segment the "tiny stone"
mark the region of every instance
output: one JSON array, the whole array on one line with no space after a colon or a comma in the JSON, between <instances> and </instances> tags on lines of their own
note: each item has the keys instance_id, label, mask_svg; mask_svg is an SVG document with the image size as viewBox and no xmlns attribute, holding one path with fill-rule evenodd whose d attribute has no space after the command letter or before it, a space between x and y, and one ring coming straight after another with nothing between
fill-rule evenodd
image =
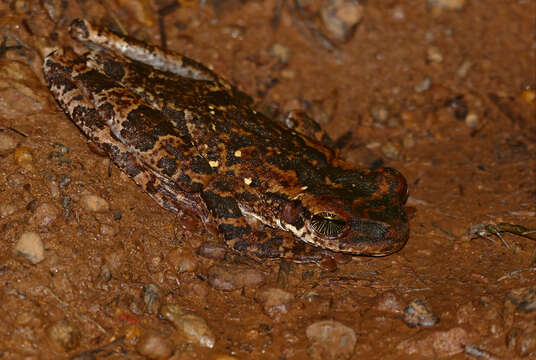
<instances>
[{"instance_id":1,"label":"tiny stone","mask_svg":"<svg viewBox=\"0 0 536 360\"><path fill-rule=\"evenodd\" d=\"M310 343L308 351L313 360L341 360L350 359L353 353L357 338L355 331L351 328L339 322L330 320L325 320L314 323L306 328L306 335Z\"/></svg>"},{"instance_id":2,"label":"tiny stone","mask_svg":"<svg viewBox=\"0 0 536 360\"><path fill-rule=\"evenodd\" d=\"M95 212L105 212L109 210L109 206L108 202L104 199L96 195L93 195L89 194L91 195L83 195L81 199L82 206L88 210L88 211Z\"/></svg>"},{"instance_id":3,"label":"tiny stone","mask_svg":"<svg viewBox=\"0 0 536 360\"><path fill-rule=\"evenodd\" d=\"M142 298L145 306L145 312L151 314L157 313L160 306L160 299L161 297L160 292L161 292L159 286L155 284L148 284L143 286Z\"/></svg>"},{"instance_id":4,"label":"tiny stone","mask_svg":"<svg viewBox=\"0 0 536 360\"><path fill-rule=\"evenodd\" d=\"M190 341L205 347L214 348L215 338L212 331L204 319L184 309L180 306L176 304L171 304L169 305L164 305L160 310L160 315L172 323L178 331Z\"/></svg>"},{"instance_id":5,"label":"tiny stone","mask_svg":"<svg viewBox=\"0 0 536 360\"><path fill-rule=\"evenodd\" d=\"M49 203L43 203L36 208L34 213L31 218L30 221L38 226L47 226L51 224L56 220L59 215L59 211L57 207L53 204Z\"/></svg>"},{"instance_id":6,"label":"tiny stone","mask_svg":"<svg viewBox=\"0 0 536 360\"><path fill-rule=\"evenodd\" d=\"M397 159L399 156L400 152L398 146L391 142L386 142L381 148L382 153L388 158L391 159Z\"/></svg>"},{"instance_id":7,"label":"tiny stone","mask_svg":"<svg viewBox=\"0 0 536 360\"><path fill-rule=\"evenodd\" d=\"M257 297L257 301L261 302L263 306L264 311L268 316L277 321L282 314L288 313L290 304L294 299L294 295L281 289L277 288L269 288L265 290L260 292Z\"/></svg>"},{"instance_id":8,"label":"tiny stone","mask_svg":"<svg viewBox=\"0 0 536 360\"><path fill-rule=\"evenodd\" d=\"M3 154L8 153L15 149L18 145L18 142L12 137L4 132L0 132L0 154Z\"/></svg>"},{"instance_id":9,"label":"tiny stone","mask_svg":"<svg viewBox=\"0 0 536 360\"><path fill-rule=\"evenodd\" d=\"M346 42L351 39L359 22L362 20L364 7L356 1L350 0L327 0L321 10L321 17L325 27L335 39L341 42Z\"/></svg>"},{"instance_id":10,"label":"tiny stone","mask_svg":"<svg viewBox=\"0 0 536 360\"><path fill-rule=\"evenodd\" d=\"M390 113L388 107L382 104L376 104L378 105L373 105L369 110L369 112L372 117L374 121L382 124L386 122L389 117Z\"/></svg>"},{"instance_id":11,"label":"tiny stone","mask_svg":"<svg viewBox=\"0 0 536 360\"><path fill-rule=\"evenodd\" d=\"M283 79L290 80L294 79L296 76L296 72L292 69L290 69L286 68L288 69L283 69L281 72L281 76Z\"/></svg>"},{"instance_id":12,"label":"tiny stone","mask_svg":"<svg viewBox=\"0 0 536 360\"><path fill-rule=\"evenodd\" d=\"M209 241L205 241L202 245L199 250L199 255L209 259L218 260L223 260L227 252L227 248L223 244L215 242Z\"/></svg>"},{"instance_id":13,"label":"tiny stone","mask_svg":"<svg viewBox=\"0 0 536 360\"><path fill-rule=\"evenodd\" d=\"M434 46L432 46L427 49L427 60L431 62L442 63L443 60L443 56L438 48Z\"/></svg>"},{"instance_id":14,"label":"tiny stone","mask_svg":"<svg viewBox=\"0 0 536 360\"><path fill-rule=\"evenodd\" d=\"M506 295L505 302L505 306L513 308L515 312L520 313L527 313L527 314L536 312L536 287L526 287L512 290Z\"/></svg>"},{"instance_id":15,"label":"tiny stone","mask_svg":"<svg viewBox=\"0 0 536 360\"><path fill-rule=\"evenodd\" d=\"M178 259L177 264L177 273L194 272L197 268L198 264L196 260L191 256L183 256Z\"/></svg>"},{"instance_id":16,"label":"tiny stone","mask_svg":"<svg viewBox=\"0 0 536 360\"><path fill-rule=\"evenodd\" d=\"M428 0L430 6L434 7L438 7L447 10L461 10L465 7L466 3L466 0Z\"/></svg>"},{"instance_id":17,"label":"tiny stone","mask_svg":"<svg viewBox=\"0 0 536 360\"><path fill-rule=\"evenodd\" d=\"M521 96L522 101L529 105L536 105L536 91L531 89L526 89L522 91L520 96Z\"/></svg>"},{"instance_id":18,"label":"tiny stone","mask_svg":"<svg viewBox=\"0 0 536 360\"><path fill-rule=\"evenodd\" d=\"M264 277L262 273L255 269L233 266L213 265L208 271L208 280L210 285L218 290L231 291L243 288L244 287L255 287L259 285L264 281Z\"/></svg>"},{"instance_id":19,"label":"tiny stone","mask_svg":"<svg viewBox=\"0 0 536 360\"><path fill-rule=\"evenodd\" d=\"M417 84L414 88L415 91L419 93L419 92L423 92L428 90L430 88L432 81L430 77L429 76L425 76L425 77L420 84Z\"/></svg>"},{"instance_id":20,"label":"tiny stone","mask_svg":"<svg viewBox=\"0 0 536 360\"><path fill-rule=\"evenodd\" d=\"M506 342L507 348L511 351L515 351L519 357L525 357L532 353L536 353L536 327L533 325L526 328L512 327L508 332L506 336Z\"/></svg>"},{"instance_id":21,"label":"tiny stone","mask_svg":"<svg viewBox=\"0 0 536 360\"><path fill-rule=\"evenodd\" d=\"M411 327L432 326L436 324L440 321L439 317L432 312L422 300L416 299L411 302L404 310L403 320L405 324Z\"/></svg>"},{"instance_id":22,"label":"tiny stone","mask_svg":"<svg viewBox=\"0 0 536 360\"><path fill-rule=\"evenodd\" d=\"M288 63L290 56L290 52L289 48L278 43L275 43L270 49L270 54L278 59L280 63L284 64Z\"/></svg>"},{"instance_id":23,"label":"tiny stone","mask_svg":"<svg viewBox=\"0 0 536 360\"><path fill-rule=\"evenodd\" d=\"M0 203L0 218L8 217L9 216L16 212L16 207L12 204L8 203Z\"/></svg>"},{"instance_id":24,"label":"tiny stone","mask_svg":"<svg viewBox=\"0 0 536 360\"><path fill-rule=\"evenodd\" d=\"M479 118L477 114L473 112L469 112L465 118L465 122L468 127L473 127L477 126L479 122Z\"/></svg>"},{"instance_id":25,"label":"tiny stone","mask_svg":"<svg viewBox=\"0 0 536 360\"><path fill-rule=\"evenodd\" d=\"M456 72L457 76L462 79L466 77L468 73L472 66L472 62L470 60L466 59L461 63Z\"/></svg>"},{"instance_id":26,"label":"tiny stone","mask_svg":"<svg viewBox=\"0 0 536 360\"><path fill-rule=\"evenodd\" d=\"M168 359L172 353L172 349L171 345L167 340L160 336L155 334L149 334L144 336L143 336L137 346L137 351L142 355L150 359Z\"/></svg>"},{"instance_id":27,"label":"tiny stone","mask_svg":"<svg viewBox=\"0 0 536 360\"><path fill-rule=\"evenodd\" d=\"M26 232L21 235L19 239L15 245L15 251L21 256L29 260L31 263L36 264L44 260L44 245L38 233L32 232Z\"/></svg>"},{"instance_id":28,"label":"tiny stone","mask_svg":"<svg viewBox=\"0 0 536 360\"><path fill-rule=\"evenodd\" d=\"M386 291L378 296L376 299L376 303L374 307L376 310L393 314L401 314L403 310L402 299L401 301L400 295L393 291Z\"/></svg>"},{"instance_id":29,"label":"tiny stone","mask_svg":"<svg viewBox=\"0 0 536 360\"><path fill-rule=\"evenodd\" d=\"M418 358L427 359L440 359L458 354L463 351L463 345L474 341L466 330L461 327L454 327L447 330L424 330L418 333L414 336L409 337L403 340L396 346L396 350L411 355L418 355Z\"/></svg>"},{"instance_id":30,"label":"tiny stone","mask_svg":"<svg viewBox=\"0 0 536 360\"><path fill-rule=\"evenodd\" d=\"M415 146L416 142L414 137L412 133L408 133L403 139L403 144L404 148L411 148Z\"/></svg>"},{"instance_id":31,"label":"tiny stone","mask_svg":"<svg viewBox=\"0 0 536 360\"><path fill-rule=\"evenodd\" d=\"M27 147L21 146L14 152L14 159L17 165L26 170L29 171L33 170L33 156L31 152Z\"/></svg>"},{"instance_id":32,"label":"tiny stone","mask_svg":"<svg viewBox=\"0 0 536 360\"><path fill-rule=\"evenodd\" d=\"M65 320L60 320L53 325L48 329L48 333L55 343L62 348L67 351L71 350L75 348L79 345L81 334L80 330L75 326Z\"/></svg>"},{"instance_id":33,"label":"tiny stone","mask_svg":"<svg viewBox=\"0 0 536 360\"><path fill-rule=\"evenodd\" d=\"M71 179L69 175L64 174L60 174L59 177L59 185L61 188L65 188L71 183Z\"/></svg>"}]
</instances>

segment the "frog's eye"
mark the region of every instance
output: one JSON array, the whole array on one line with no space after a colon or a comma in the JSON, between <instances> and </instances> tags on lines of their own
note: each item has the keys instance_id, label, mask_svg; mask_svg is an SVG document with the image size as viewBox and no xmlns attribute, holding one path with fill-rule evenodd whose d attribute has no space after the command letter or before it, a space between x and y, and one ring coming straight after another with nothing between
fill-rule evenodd
<instances>
[{"instance_id":1,"label":"frog's eye","mask_svg":"<svg viewBox=\"0 0 536 360\"><path fill-rule=\"evenodd\" d=\"M335 236L341 233L345 227L346 223L343 218L333 213L329 212L321 212L314 215L311 220L311 225L314 230L318 233L322 235L329 236Z\"/></svg>"}]
</instances>

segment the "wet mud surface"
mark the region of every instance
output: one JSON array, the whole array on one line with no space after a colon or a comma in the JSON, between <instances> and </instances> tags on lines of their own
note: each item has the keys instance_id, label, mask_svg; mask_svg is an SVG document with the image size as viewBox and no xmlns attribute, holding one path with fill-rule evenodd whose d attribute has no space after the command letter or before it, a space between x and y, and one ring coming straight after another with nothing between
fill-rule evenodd
<instances>
[{"instance_id":1,"label":"wet mud surface","mask_svg":"<svg viewBox=\"0 0 536 360\"><path fill-rule=\"evenodd\" d=\"M122 358L189 359L507 359L536 357L536 240L536 62L535 1L449 1L445 0L381 1L211 1L200 7L197 2L119 1L5 1L0 3L0 353L4 359L118 359ZM261 262L235 255L206 233L201 222L188 212L172 213L161 208L104 157L88 141L58 107L45 85L41 68L44 51L66 45L81 53L85 49L67 36L68 24L79 16L150 43L161 44L204 63L255 98L256 108L277 119L293 108L304 110L319 122L334 140L340 156L357 167L391 166L403 172L409 183L410 240L399 253L379 258L356 256L333 267L276 260Z\"/></svg>"}]
</instances>

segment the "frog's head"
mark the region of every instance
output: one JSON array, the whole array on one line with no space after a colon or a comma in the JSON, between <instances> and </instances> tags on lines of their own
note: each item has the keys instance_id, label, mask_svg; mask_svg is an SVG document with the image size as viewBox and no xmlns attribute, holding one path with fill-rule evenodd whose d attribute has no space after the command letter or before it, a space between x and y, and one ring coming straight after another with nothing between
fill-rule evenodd
<instances>
[{"instance_id":1,"label":"frog's head","mask_svg":"<svg viewBox=\"0 0 536 360\"><path fill-rule=\"evenodd\" d=\"M387 255L397 251L405 245L409 235L408 220L403 208L407 195L406 179L397 171L390 168L382 168L373 171L359 170L349 170L331 171L322 184L315 184L301 194L298 208L289 205L283 217L297 222L291 228L295 235L307 242L330 250L354 254L377 256Z\"/></svg>"}]
</instances>

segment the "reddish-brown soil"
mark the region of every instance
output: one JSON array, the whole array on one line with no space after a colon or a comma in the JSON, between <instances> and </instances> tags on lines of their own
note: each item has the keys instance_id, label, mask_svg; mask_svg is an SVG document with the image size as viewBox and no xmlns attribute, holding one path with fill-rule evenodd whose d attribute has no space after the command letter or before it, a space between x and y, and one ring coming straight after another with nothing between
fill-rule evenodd
<instances>
[{"instance_id":1,"label":"reddish-brown soil","mask_svg":"<svg viewBox=\"0 0 536 360\"><path fill-rule=\"evenodd\" d=\"M87 140L61 111L45 86L41 69L44 50L63 45L84 51L68 37L67 26L76 16L117 29L120 23L128 33L152 44L161 44L158 11L173 1L21 1L0 1L0 336L0 359L106 358L241 359L306 359L310 358L389 359L493 359L536 358L536 299L535 234L501 233L509 248L488 231L487 239L468 232L477 225L505 223L524 226L518 233L536 228L536 2L530 0L492 1L362 1L362 19L350 39L331 49L306 29L312 23L329 36L317 13L323 1L301 1L305 14L299 19L294 1L211 1L200 10L196 1L182 1L162 17L167 47L205 63L255 98L258 109L278 118L290 109L301 108L318 120L336 142L341 157L360 168L383 164L402 171L409 183L410 240L400 252L383 258L354 257L334 271L318 265L274 261L258 262L235 255L209 240L197 218L165 211L89 145ZM160 306L175 304L205 320L216 341L212 348L197 344L169 322ZM356 334L356 345L344 354L328 343L342 340L332 333L318 345L306 329L322 320L332 320ZM20 255L21 237L28 232L37 233L44 246L43 258L32 262ZM431 313L411 324L409 303L425 304ZM88 194L105 200L104 209L88 210ZM447 8L463 2L460 9Z\"/></svg>"}]
</instances>

